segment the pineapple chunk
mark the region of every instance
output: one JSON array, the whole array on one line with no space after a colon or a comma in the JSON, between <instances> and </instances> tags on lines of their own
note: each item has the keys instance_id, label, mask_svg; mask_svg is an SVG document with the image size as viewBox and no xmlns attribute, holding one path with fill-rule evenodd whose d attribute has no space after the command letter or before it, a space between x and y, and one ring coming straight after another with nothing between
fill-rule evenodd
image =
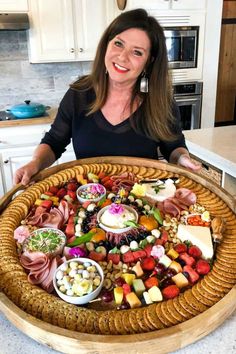
<instances>
[{"instance_id":1,"label":"pineapple chunk","mask_svg":"<svg viewBox=\"0 0 236 354\"><path fill-rule=\"evenodd\" d=\"M146 289L142 279L134 279L133 281L133 285L132 283L135 292L138 297L140 297Z\"/></svg>"},{"instance_id":2,"label":"pineapple chunk","mask_svg":"<svg viewBox=\"0 0 236 354\"><path fill-rule=\"evenodd\" d=\"M151 287L148 291L150 297L153 302L158 302L163 300L163 298L162 294L160 290L157 286L152 286L154 287Z\"/></svg>"},{"instance_id":3,"label":"pineapple chunk","mask_svg":"<svg viewBox=\"0 0 236 354\"><path fill-rule=\"evenodd\" d=\"M188 286L189 282L188 280L183 273L179 273L177 274L171 278L177 286L178 288L182 288Z\"/></svg>"},{"instance_id":4,"label":"pineapple chunk","mask_svg":"<svg viewBox=\"0 0 236 354\"><path fill-rule=\"evenodd\" d=\"M131 308L136 308L141 307L142 303L141 302L137 296L134 292L132 292L126 295L126 300L129 304Z\"/></svg>"},{"instance_id":5,"label":"pineapple chunk","mask_svg":"<svg viewBox=\"0 0 236 354\"><path fill-rule=\"evenodd\" d=\"M178 273L182 272L182 266L177 262L176 261L172 261L170 265L169 264L169 268L175 270L177 274Z\"/></svg>"},{"instance_id":6,"label":"pineapple chunk","mask_svg":"<svg viewBox=\"0 0 236 354\"><path fill-rule=\"evenodd\" d=\"M121 305L122 301L123 301L124 293L123 288L121 287L115 287L114 290L114 296L115 302L117 305Z\"/></svg>"},{"instance_id":7,"label":"pineapple chunk","mask_svg":"<svg viewBox=\"0 0 236 354\"><path fill-rule=\"evenodd\" d=\"M133 282L136 277L135 274L127 273L123 273L121 276L125 281L127 284L132 285Z\"/></svg>"}]
</instances>

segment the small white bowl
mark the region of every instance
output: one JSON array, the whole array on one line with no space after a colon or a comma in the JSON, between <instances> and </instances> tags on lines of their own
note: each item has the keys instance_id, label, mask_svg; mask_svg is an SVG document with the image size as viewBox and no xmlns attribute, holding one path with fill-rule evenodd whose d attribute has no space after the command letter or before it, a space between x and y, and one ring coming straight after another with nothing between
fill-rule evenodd
<instances>
[{"instance_id":1,"label":"small white bowl","mask_svg":"<svg viewBox=\"0 0 236 354\"><path fill-rule=\"evenodd\" d=\"M105 230L105 231L119 234L130 230L134 227L133 226L129 226L120 228L116 227L112 227L102 223L101 218L104 212L110 208L110 205L103 208L98 212L97 216L97 220L99 224L100 227ZM135 209L127 205L121 204L119 205L121 205L127 210L135 215L135 219L131 221L137 222L138 220L138 214Z\"/></svg>"},{"instance_id":2,"label":"small white bowl","mask_svg":"<svg viewBox=\"0 0 236 354\"><path fill-rule=\"evenodd\" d=\"M67 261L60 265L56 270L53 277L53 282L54 288L56 291L59 297L63 299L65 301L76 305L80 305L85 304L96 298L99 294L102 288L104 280L104 273L100 265L96 262L92 260L93 259L78 257L80 258L74 258ZM67 264L71 263L72 262L77 262L81 264L88 263L95 266L100 276L101 280L99 285L96 289L91 292L87 294L82 296L72 295L71 296L64 293L59 290L57 283L57 278L56 278L58 270L63 270Z\"/></svg>"},{"instance_id":3,"label":"small white bowl","mask_svg":"<svg viewBox=\"0 0 236 354\"><path fill-rule=\"evenodd\" d=\"M77 198L82 205L85 202L97 202L102 199L102 198L106 196L106 188L102 185L98 183L87 183L89 184L82 185L78 188L76 192ZM102 192L99 196L100 197L94 198L84 198L80 195L81 193L82 192L87 190L93 186L94 186L97 185L101 188Z\"/></svg>"},{"instance_id":4,"label":"small white bowl","mask_svg":"<svg viewBox=\"0 0 236 354\"><path fill-rule=\"evenodd\" d=\"M60 230L55 228L46 227L44 228L40 228L35 230L31 232L30 237L26 238L23 244L23 251L27 251L32 252L39 251L51 256L55 256L61 254L66 243L66 237L64 233ZM58 246L53 249L47 251L45 250L45 246L46 242L43 242L40 248L40 239L38 239L38 246L37 244L33 245L33 244L37 238L39 238L40 234L42 235L46 233L46 232L55 234L58 236L58 240L59 240ZM44 237L41 238L44 239Z\"/></svg>"}]
</instances>

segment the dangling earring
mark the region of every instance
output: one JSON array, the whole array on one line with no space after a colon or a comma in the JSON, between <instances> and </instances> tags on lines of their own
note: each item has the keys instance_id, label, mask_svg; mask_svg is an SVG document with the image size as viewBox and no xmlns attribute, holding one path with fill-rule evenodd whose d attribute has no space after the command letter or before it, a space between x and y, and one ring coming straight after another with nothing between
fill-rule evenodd
<instances>
[{"instance_id":1,"label":"dangling earring","mask_svg":"<svg viewBox=\"0 0 236 354\"><path fill-rule=\"evenodd\" d=\"M108 73L108 71L106 67L105 74L106 76Z\"/></svg>"},{"instance_id":2,"label":"dangling earring","mask_svg":"<svg viewBox=\"0 0 236 354\"><path fill-rule=\"evenodd\" d=\"M148 77L146 77L146 73L144 71L142 78L141 76L140 85L140 92L144 93L148 93Z\"/></svg>"}]
</instances>

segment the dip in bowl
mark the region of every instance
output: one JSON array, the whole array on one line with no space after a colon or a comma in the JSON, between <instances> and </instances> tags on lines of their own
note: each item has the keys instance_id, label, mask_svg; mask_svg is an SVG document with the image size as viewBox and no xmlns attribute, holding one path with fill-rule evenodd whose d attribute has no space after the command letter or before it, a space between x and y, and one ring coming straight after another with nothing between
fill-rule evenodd
<instances>
[{"instance_id":1,"label":"dip in bowl","mask_svg":"<svg viewBox=\"0 0 236 354\"><path fill-rule=\"evenodd\" d=\"M138 215L136 211L136 210L129 206L122 204L118 204L114 203L110 205L103 208L98 212L97 216L97 220L99 224L100 227L106 231L116 233L122 233L128 231L134 227L135 226L125 224L129 222L137 223L138 219Z\"/></svg>"},{"instance_id":2,"label":"dip in bowl","mask_svg":"<svg viewBox=\"0 0 236 354\"><path fill-rule=\"evenodd\" d=\"M104 274L102 269L98 263L88 258L79 257L67 261L59 266L56 270L53 277L53 284L58 296L62 298L66 302L78 305L86 304L97 297L101 291L104 279Z\"/></svg>"}]
</instances>

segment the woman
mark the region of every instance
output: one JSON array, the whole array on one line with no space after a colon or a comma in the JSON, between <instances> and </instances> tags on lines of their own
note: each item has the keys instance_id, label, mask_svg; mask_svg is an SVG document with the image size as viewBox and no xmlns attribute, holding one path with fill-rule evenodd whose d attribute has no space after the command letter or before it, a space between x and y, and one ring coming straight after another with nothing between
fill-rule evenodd
<instances>
[{"instance_id":1,"label":"woman","mask_svg":"<svg viewBox=\"0 0 236 354\"><path fill-rule=\"evenodd\" d=\"M99 43L91 74L83 77L73 84L64 97L60 104L57 116L49 131L38 146L30 162L16 171L14 178L14 183L20 182L26 186L32 175L49 166L60 157L72 138L76 159L80 158L111 155L121 156L122 155L158 159L157 147L169 162L197 171L200 167L191 161L180 126L178 110L173 100L170 80L168 72L168 64L164 33L158 22L143 9L137 9L123 13L114 20L105 31Z\"/></svg>"}]
</instances>

